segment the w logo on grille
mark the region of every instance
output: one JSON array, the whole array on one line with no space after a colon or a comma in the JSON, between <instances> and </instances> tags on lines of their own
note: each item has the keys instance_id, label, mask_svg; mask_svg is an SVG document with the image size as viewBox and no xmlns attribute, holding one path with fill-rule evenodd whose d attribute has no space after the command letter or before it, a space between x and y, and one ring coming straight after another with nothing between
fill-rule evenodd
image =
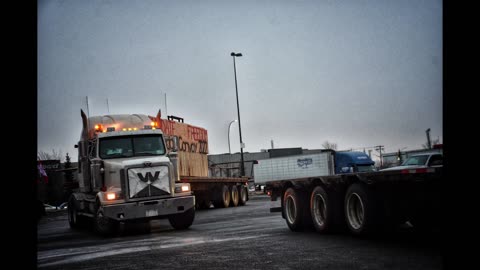
<instances>
[{"instance_id":1,"label":"w logo on grille","mask_svg":"<svg viewBox=\"0 0 480 270\"><path fill-rule=\"evenodd\" d=\"M139 177L140 181L147 183L149 182L151 183L159 179L159 177L160 171L156 171L154 175L151 174L151 172L147 172L145 175L145 176L140 173L137 173L138 177Z\"/></svg>"}]
</instances>

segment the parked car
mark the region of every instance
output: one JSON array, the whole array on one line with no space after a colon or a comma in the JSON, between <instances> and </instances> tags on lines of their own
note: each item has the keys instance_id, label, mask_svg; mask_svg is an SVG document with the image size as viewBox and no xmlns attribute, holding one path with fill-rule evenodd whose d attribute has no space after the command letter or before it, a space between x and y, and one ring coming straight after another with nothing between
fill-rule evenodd
<instances>
[{"instance_id":1,"label":"parked car","mask_svg":"<svg viewBox=\"0 0 480 270\"><path fill-rule=\"evenodd\" d=\"M435 152L437 153L426 153L413 155L404 161L401 165L388 168L379 170L382 171L402 170L405 169L415 169L433 167L439 167L443 166L443 154Z\"/></svg>"}]
</instances>

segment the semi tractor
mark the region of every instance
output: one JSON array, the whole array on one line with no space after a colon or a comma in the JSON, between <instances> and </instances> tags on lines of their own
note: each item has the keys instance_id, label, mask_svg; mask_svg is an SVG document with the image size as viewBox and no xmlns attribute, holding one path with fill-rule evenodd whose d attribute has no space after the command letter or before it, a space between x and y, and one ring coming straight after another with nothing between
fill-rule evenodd
<instances>
[{"instance_id":1,"label":"semi tractor","mask_svg":"<svg viewBox=\"0 0 480 270\"><path fill-rule=\"evenodd\" d=\"M161 119L160 110L155 117L143 114L117 114L88 117L81 109L82 130L79 142L75 146L78 150L78 188L73 192L68 201L68 223L73 228L81 228L91 219L95 231L103 235L109 235L115 232L120 223L147 223L152 219L168 218L171 225L176 229L186 229L194 222L195 208L209 207L211 202L217 207L244 205L248 199L245 183L249 178L216 178L208 177L208 162L207 157L208 149L206 129L184 124L182 118L171 117L167 120Z\"/></svg>"},{"instance_id":2,"label":"semi tractor","mask_svg":"<svg viewBox=\"0 0 480 270\"><path fill-rule=\"evenodd\" d=\"M272 207L270 212L281 212L290 230L299 231L313 227L318 233L327 233L348 230L353 234L358 235L384 231L392 228L396 225L408 223L421 230L434 228L442 211L441 204L442 166L436 167L393 170L389 171L376 171L373 166L373 161L366 155L360 152L339 152L331 150L326 150L317 154L292 156L258 161L254 166L255 178L261 178L266 184L266 189L272 201L281 200L281 207Z\"/></svg>"},{"instance_id":3,"label":"semi tractor","mask_svg":"<svg viewBox=\"0 0 480 270\"><path fill-rule=\"evenodd\" d=\"M72 193L68 202L68 222L72 228L78 228L85 224L88 218L93 219L94 228L98 233L106 235L114 233L119 222L147 221L155 218L168 218L171 225L176 229L186 229L192 224L195 216L195 198L192 194L189 183L178 183L175 169L177 158L175 153L168 153L163 133L147 115L137 114L124 114L87 117L81 109L82 122L83 126L79 142L75 146L78 150L78 174L79 188Z\"/></svg>"}]
</instances>

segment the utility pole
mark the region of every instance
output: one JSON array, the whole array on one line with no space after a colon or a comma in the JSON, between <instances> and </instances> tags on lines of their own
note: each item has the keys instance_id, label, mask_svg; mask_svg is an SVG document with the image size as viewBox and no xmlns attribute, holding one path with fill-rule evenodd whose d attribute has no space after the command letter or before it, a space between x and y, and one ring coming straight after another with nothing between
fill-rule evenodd
<instances>
[{"instance_id":1,"label":"utility pole","mask_svg":"<svg viewBox=\"0 0 480 270\"><path fill-rule=\"evenodd\" d=\"M383 167L383 161L382 150L384 150L384 146L382 145L377 145L379 146L375 146L375 150L379 152L380 158L380 167Z\"/></svg>"},{"instance_id":2,"label":"utility pole","mask_svg":"<svg viewBox=\"0 0 480 270\"><path fill-rule=\"evenodd\" d=\"M431 146L430 133L430 129L429 127L426 131L427 141L427 145L428 149L429 149L433 148Z\"/></svg>"},{"instance_id":3,"label":"utility pole","mask_svg":"<svg viewBox=\"0 0 480 270\"><path fill-rule=\"evenodd\" d=\"M240 147L241 161L241 172L240 170L241 177L245 176L244 158L243 149L245 146L242 139L241 126L240 114L239 105L238 90L237 81L236 70L235 59L236 57L240 57L243 55L240 53L236 53L232 52L231 55L233 59L234 70L235 82L236 95L237 105L238 120L239 126Z\"/></svg>"},{"instance_id":4,"label":"utility pole","mask_svg":"<svg viewBox=\"0 0 480 270\"><path fill-rule=\"evenodd\" d=\"M271 141L271 149L274 149L274 143L272 138Z\"/></svg>"},{"instance_id":5,"label":"utility pole","mask_svg":"<svg viewBox=\"0 0 480 270\"><path fill-rule=\"evenodd\" d=\"M110 114L109 107L108 99L107 97L106 102L108 114Z\"/></svg>"}]
</instances>

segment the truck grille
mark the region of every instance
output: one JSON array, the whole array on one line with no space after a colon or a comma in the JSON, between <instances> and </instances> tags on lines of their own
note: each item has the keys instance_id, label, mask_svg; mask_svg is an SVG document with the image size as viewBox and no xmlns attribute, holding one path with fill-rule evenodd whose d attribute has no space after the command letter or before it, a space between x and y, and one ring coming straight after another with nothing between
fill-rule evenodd
<instances>
[{"instance_id":1,"label":"truck grille","mask_svg":"<svg viewBox=\"0 0 480 270\"><path fill-rule=\"evenodd\" d=\"M156 166L154 167L132 168L128 170L129 198L140 198L157 196L168 195L170 194L170 190L169 171L167 166Z\"/></svg>"}]
</instances>

